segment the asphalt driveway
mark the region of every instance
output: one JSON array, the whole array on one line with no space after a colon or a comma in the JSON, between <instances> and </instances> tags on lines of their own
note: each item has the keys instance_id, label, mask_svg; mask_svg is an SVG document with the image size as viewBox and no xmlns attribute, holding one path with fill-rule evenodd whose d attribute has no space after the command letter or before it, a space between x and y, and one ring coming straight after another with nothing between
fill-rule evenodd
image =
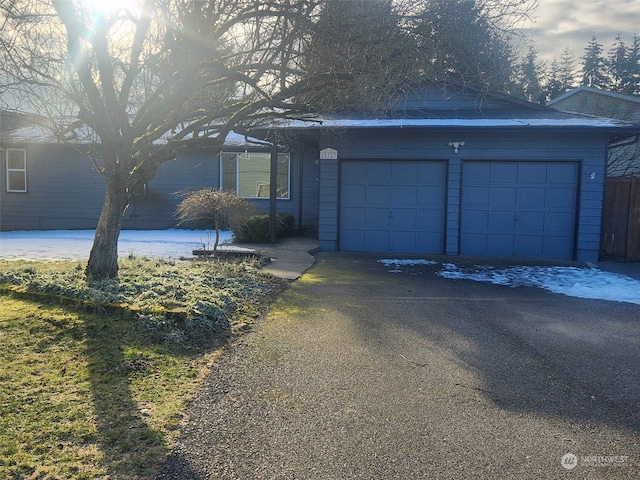
<instances>
[{"instance_id":1,"label":"asphalt driveway","mask_svg":"<svg viewBox=\"0 0 640 480\"><path fill-rule=\"evenodd\" d=\"M231 346L218 362L190 410L190 420L158 479L397 479L594 478L631 479L640 477L640 305L574 298L526 287L513 288L437 277L438 266L420 266L394 273L368 255L318 254L318 263L287 291L256 330Z\"/></svg>"}]
</instances>

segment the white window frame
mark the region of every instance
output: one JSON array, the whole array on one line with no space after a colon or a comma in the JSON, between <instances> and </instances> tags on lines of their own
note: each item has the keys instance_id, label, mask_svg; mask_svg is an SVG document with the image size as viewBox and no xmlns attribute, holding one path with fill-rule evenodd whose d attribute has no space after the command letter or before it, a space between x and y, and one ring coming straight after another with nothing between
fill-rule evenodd
<instances>
[{"instance_id":1,"label":"white window frame","mask_svg":"<svg viewBox=\"0 0 640 480\"><path fill-rule=\"evenodd\" d=\"M220 188L224 190L224 165L223 156L235 156L235 193L240 196L240 164L243 159L250 158L251 154L265 155L266 152L240 152L224 151L219 154L220 164ZM286 195L282 196L277 196L277 200L290 200L291 178L291 158L289 153L278 153L278 157L286 156L287 160L287 168L286 172L287 178L286 191ZM268 187L270 179L270 172L269 177L265 179L267 181L258 181L256 184L256 195L244 195L240 198L259 200L269 199L269 195L263 196L258 195L259 191L264 191L265 186Z\"/></svg>"},{"instance_id":2,"label":"white window frame","mask_svg":"<svg viewBox=\"0 0 640 480\"><path fill-rule=\"evenodd\" d=\"M6 151L6 155L5 159L6 163L6 191L9 193L27 193L27 160L26 149L22 148L8 148ZM10 155L20 151L22 154L23 164L23 168L11 168L10 161ZM21 173L24 180L24 189L11 189L11 178L15 175L17 175Z\"/></svg>"}]
</instances>

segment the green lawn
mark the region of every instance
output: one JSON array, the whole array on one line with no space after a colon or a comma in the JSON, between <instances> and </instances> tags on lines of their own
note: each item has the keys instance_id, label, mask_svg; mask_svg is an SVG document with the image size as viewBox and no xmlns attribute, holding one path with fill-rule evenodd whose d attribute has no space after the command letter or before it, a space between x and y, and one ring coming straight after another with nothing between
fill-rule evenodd
<instances>
[{"instance_id":1,"label":"green lawn","mask_svg":"<svg viewBox=\"0 0 640 480\"><path fill-rule=\"evenodd\" d=\"M157 466L169 451L184 419L185 407L225 341L239 324L244 328L265 311L269 303L285 287L282 282L262 273L254 262L190 262L169 264L133 259L122 265L120 280L88 286L82 278L82 269L72 262L0 262L0 282L4 284L0 306L0 478L21 479L51 479L152 478Z\"/></svg>"}]
</instances>

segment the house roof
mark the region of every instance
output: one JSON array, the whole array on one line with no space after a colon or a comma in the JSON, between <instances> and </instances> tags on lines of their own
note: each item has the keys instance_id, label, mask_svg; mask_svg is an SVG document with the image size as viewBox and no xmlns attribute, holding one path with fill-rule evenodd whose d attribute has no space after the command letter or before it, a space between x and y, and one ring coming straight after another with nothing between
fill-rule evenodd
<instances>
[{"instance_id":1,"label":"house roof","mask_svg":"<svg viewBox=\"0 0 640 480\"><path fill-rule=\"evenodd\" d=\"M9 132L4 132L2 140L7 143L28 144L45 144L62 143L59 138L55 136L51 130L39 125L32 124ZM241 147L259 145L264 145L266 142L232 131L227 134L224 145L230 147ZM76 138L77 144L88 144L92 142L95 135L89 129L80 131L80 137ZM168 132L153 143L156 145L162 145L167 144L172 134ZM215 134L210 138L216 138Z\"/></svg>"},{"instance_id":2,"label":"house roof","mask_svg":"<svg viewBox=\"0 0 640 480\"><path fill-rule=\"evenodd\" d=\"M640 104L640 97L631 95L625 95L617 93L586 86L581 86L563 94L558 97L547 102L547 106L551 106L566 99L582 92L586 92L598 95L609 97L626 101L634 103Z\"/></svg>"},{"instance_id":3,"label":"house roof","mask_svg":"<svg viewBox=\"0 0 640 480\"><path fill-rule=\"evenodd\" d=\"M303 130L307 131L329 129L427 128L432 129L515 129L519 128L564 129L596 129L613 131L622 135L640 133L640 125L616 119L561 111L542 104L530 102L504 94L493 92L482 93L471 88L429 88L422 91L414 91L399 99L383 113L363 114L358 115L346 113L314 118L283 120L269 120L254 131L277 130Z\"/></svg>"}]
</instances>

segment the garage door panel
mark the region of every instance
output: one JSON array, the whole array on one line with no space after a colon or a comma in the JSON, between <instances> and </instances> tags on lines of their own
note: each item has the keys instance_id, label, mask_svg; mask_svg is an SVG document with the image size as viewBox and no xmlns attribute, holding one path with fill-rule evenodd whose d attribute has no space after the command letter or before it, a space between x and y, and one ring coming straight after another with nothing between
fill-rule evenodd
<instances>
[{"instance_id":1,"label":"garage door panel","mask_svg":"<svg viewBox=\"0 0 640 480\"><path fill-rule=\"evenodd\" d=\"M560 184L575 185L574 179L577 179L578 173L578 165L574 163L550 163L548 166L548 184Z\"/></svg>"},{"instance_id":2,"label":"garage door panel","mask_svg":"<svg viewBox=\"0 0 640 480\"><path fill-rule=\"evenodd\" d=\"M443 180L446 175L446 164L443 162L416 162L417 168L417 175L415 178L420 185L425 185L431 187L443 188Z\"/></svg>"},{"instance_id":3,"label":"garage door panel","mask_svg":"<svg viewBox=\"0 0 640 480\"><path fill-rule=\"evenodd\" d=\"M391 188L388 186L370 185L366 187L366 195L365 200L367 205L389 205L391 200Z\"/></svg>"},{"instance_id":4,"label":"garage door panel","mask_svg":"<svg viewBox=\"0 0 640 480\"><path fill-rule=\"evenodd\" d=\"M543 254L544 258L555 259L566 259L573 254L573 236L549 236L545 238Z\"/></svg>"},{"instance_id":5,"label":"garage door panel","mask_svg":"<svg viewBox=\"0 0 640 480\"><path fill-rule=\"evenodd\" d=\"M440 209L419 209L417 213L417 218L416 225L419 230L442 232L443 228L442 227L444 223L444 211Z\"/></svg>"},{"instance_id":6,"label":"garage door panel","mask_svg":"<svg viewBox=\"0 0 640 480\"><path fill-rule=\"evenodd\" d=\"M355 208L347 208L343 209L341 221L347 226L351 229L356 228L365 228L365 221L366 209L354 207Z\"/></svg>"},{"instance_id":7,"label":"garage door panel","mask_svg":"<svg viewBox=\"0 0 640 480\"><path fill-rule=\"evenodd\" d=\"M573 214L568 212L550 212L545 214L545 230L551 233L563 233L567 234L567 225L573 224L574 218Z\"/></svg>"},{"instance_id":8,"label":"garage door panel","mask_svg":"<svg viewBox=\"0 0 640 480\"><path fill-rule=\"evenodd\" d=\"M546 205L546 190L542 188L525 188L518 189L518 197L517 202L520 207L529 207L544 208Z\"/></svg>"},{"instance_id":9,"label":"garage door panel","mask_svg":"<svg viewBox=\"0 0 640 480\"><path fill-rule=\"evenodd\" d=\"M533 164L523 163L518 165L518 184L543 184L547 183L548 168L544 167L543 169L539 164Z\"/></svg>"},{"instance_id":10,"label":"garage door panel","mask_svg":"<svg viewBox=\"0 0 640 480\"><path fill-rule=\"evenodd\" d=\"M485 233L468 233L461 238L461 252L465 254L472 255L483 255L487 253L487 245L488 235Z\"/></svg>"},{"instance_id":11,"label":"garage door panel","mask_svg":"<svg viewBox=\"0 0 640 480\"><path fill-rule=\"evenodd\" d=\"M390 225L390 216L389 209L385 208L367 208L365 215L365 229L388 229Z\"/></svg>"},{"instance_id":12,"label":"garage door panel","mask_svg":"<svg viewBox=\"0 0 640 480\"><path fill-rule=\"evenodd\" d=\"M521 211L516 215L515 232L525 234L535 232L537 233L545 231L545 213L540 211L526 212Z\"/></svg>"},{"instance_id":13,"label":"garage door panel","mask_svg":"<svg viewBox=\"0 0 640 480\"><path fill-rule=\"evenodd\" d=\"M516 212L507 210L493 210L488 212L488 222L487 227L489 232L494 232L509 233L513 232L516 219Z\"/></svg>"},{"instance_id":14,"label":"garage door panel","mask_svg":"<svg viewBox=\"0 0 640 480\"><path fill-rule=\"evenodd\" d=\"M461 216L460 251L464 254L480 254L546 258L559 258L572 259L574 254L575 226L577 211L578 164L569 162L468 162L463 164ZM488 203L482 203L488 198Z\"/></svg>"},{"instance_id":15,"label":"garage door panel","mask_svg":"<svg viewBox=\"0 0 640 480\"><path fill-rule=\"evenodd\" d=\"M463 189L462 196L462 201L466 204L471 208L479 206L488 206L490 202L490 189L485 186L470 186Z\"/></svg>"},{"instance_id":16,"label":"garage door panel","mask_svg":"<svg viewBox=\"0 0 640 480\"><path fill-rule=\"evenodd\" d=\"M393 229L400 228L406 229L410 229L414 230L416 228L417 212L415 208L408 208L404 209L400 208L393 208L390 213L390 225Z\"/></svg>"},{"instance_id":17,"label":"garage door panel","mask_svg":"<svg viewBox=\"0 0 640 480\"><path fill-rule=\"evenodd\" d=\"M518 174L518 163L495 163L490 166L491 170L490 181L493 184L499 184L503 183L510 184L517 182Z\"/></svg>"},{"instance_id":18,"label":"garage door panel","mask_svg":"<svg viewBox=\"0 0 640 480\"><path fill-rule=\"evenodd\" d=\"M364 232L364 246L365 251L371 251L376 252L381 251L385 251L389 250L389 230L368 230Z\"/></svg>"},{"instance_id":19,"label":"garage door panel","mask_svg":"<svg viewBox=\"0 0 640 480\"><path fill-rule=\"evenodd\" d=\"M354 250L361 249L364 244L364 230L360 229L343 229L341 232L341 243L342 247L346 250Z\"/></svg>"},{"instance_id":20,"label":"garage door panel","mask_svg":"<svg viewBox=\"0 0 640 480\"><path fill-rule=\"evenodd\" d=\"M515 244L515 256L539 258L543 256L543 249L544 237L541 235L519 235L514 238Z\"/></svg>"},{"instance_id":21,"label":"garage door panel","mask_svg":"<svg viewBox=\"0 0 640 480\"><path fill-rule=\"evenodd\" d=\"M547 191L547 199L546 206L551 208L558 209L566 208L567 209L574 210L576 199L576 190L572 188L549 188Z\"/></svg>"},{"instance_id":22,"label":"garage door panel","mask_svg":"<svg viewBox=\"0 0 640 480\"><path fill-rule=\"evenodd\" d=\"M486 168L486 164L476 163L466 163L464 169L465 167L465 175L475 180L475 182L488 184L490 182L491 174L491 170Z\"/></svg>"},{"instance_id":23,"label":"garage door panel","mask_svg":"<svg viewBox=\"0 0 640 480\"><path fill-rule=\"evenodd\" d=\"M431 246L435 251L426 253L438 253L443 251L444 245L444 235L442 231L437 231L418 231L416 234L416 251L422 251L424 245Z\"/></svg>"},{"instance_id":24,"label":"garage door panel","mask_svg":"<svg viewBox=\"0 0 640 480\"><path fill-rule=\"evenodd\" d=\"M517 189L510 187L495 187L490 190L490 200L489 205L493 207L513 207L517 205Z\"/></svg>"},{"instance_id":25,"label":"garage door panel","mask_svg":"<svg viewBox=\"0 0 640 480\"><path fill-rule=\"evenodd\" d=\"M368 184L375 183L386 183L391 177L392 170L390 165L386 162L368 162L366 168L366 179Z\"/></svg>"},{"instance_id":26,"label":"garage door panel","mask_svg":"<svg viewBox=\"0 0 640 480\"><path fill-rule=\"evenodd\" d=\"M492 234L487 234L487 250L485 254L496 256L509 256L513 255L513 251L514 235L510 234Z\"/></svg>"},{"instance_id":27,"label":"garage door panel","mask_svg":"<svg viewBox=\"0 0 640 480\"><path fill-rule=\"evenodd\" d=\"M366 197L366 185L356 185L350 184L348 188L344 190L343 197L343 201L348 205L364 205Z\"/></svg>"},{"instance_id":28,"label":"garage door panel","mask_svg":"<svg viewBox=\"0 0 640 480\"><path fill-rule=\"evenodd\" d=\"M391 204L395 206L404 205L408 205L415 206L417 202L418 194L418 187L414 185L406 185L402 186L395 186L391 191Z\"/></svg>"},{"instance_id":29,"label":"garage door panel","mask_svg":"<svg viewBox=\"0 0 640 480\"><path fill-rule=\"evenodd\" d=\"M384 180L388 182L390 178L393 185L415 184L416 180L418 177L418 167L416 162L396 162L391 165L391 176Z\"/></svg>"},{"instance_id":30,"label":"garage door panel","mask_svg":"<svg viewBox=\"0 0 640 480\"><path fill-rule=\"evenodd\" d=\"M397 161L343 161L340 204L340 246L341 250L366 251L398 251L420 253L443 253L446 166L445 162ZM355 234L356 229L362 229L362 235ZM356 222L357 214L361 219ZM366 176L366 182L361 182Z\"/></svg>"},{"instance_id":31,"label":"garage door panel","mask_svg":"<svg viewBox=\"0 0 640 480\"><path fill-rule=\"evenodd\" d=\"M466 227L467 231L472 232L487 232L489 227L489 211L483 210L473 210L473 212L468 215L466 221Z\"/></svg>"},{"instance_id":32,"label":"garage door panel","mask_svg":"<svg viewBox=\"0 0 640 480\"><path fill-rule=\"evenodd\" d=\"M442 208L443 204L444 194L444 185L437 185L435 186L417 186L417 204L421 206L426 206L430 205L438 208Z\"/></svg>"},{"instance_id":33,"label":"garage door panel","mask_svg":"<svg viewBox=\"0 0 640 480\"><path fill-rule=\"evenodd\" d=\"M410 230L406 231L391 231L390 236L390 250L396 252L415 252L418 248L416 240L416 234L415 230Z\"/></svg>"}]
</instances>

